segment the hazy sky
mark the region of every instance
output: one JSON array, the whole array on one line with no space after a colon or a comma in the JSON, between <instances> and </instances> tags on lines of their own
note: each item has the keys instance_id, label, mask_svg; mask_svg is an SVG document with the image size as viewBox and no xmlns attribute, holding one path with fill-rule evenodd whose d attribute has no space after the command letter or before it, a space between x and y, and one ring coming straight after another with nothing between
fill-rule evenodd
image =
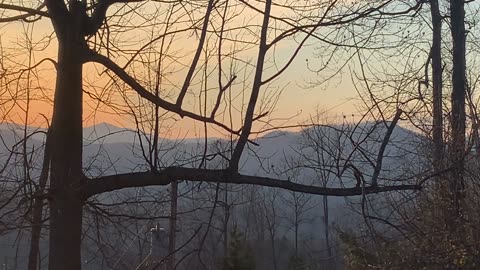
<instances>
[{"instance_id":1,"label":"hazy sky","mask_svg":"<svg viewBox=\"0 0 480 270\"><path fill-rule=\"evenodd\" d=\"M332 79L327 82L323 81L336 70L336 63L332 64L332 70L317 74L310 69L315 69L325 61L318 53L322 49L313 41L307 43L290 66L279 79L262 88L262 93L267 93L264 99L276 104L273 111L269 110L273 125L291 125L305 120L317 110L328 110L331 117L342 114L351 115L358 112L354 105L358 103L357 94L352 84L351 76L346 68ZM86 64L84 70L84 87L87 92L84 96L84 126L105 122L127 127L134 127L133 117L126 115L117 115L118 112L126 109L124 101L114 90L105 91L105 85L112 86L112 81L103 73L104 69L98 65ZM1 26L0 31L3 51L11 56L2 62L9 67L34 65L46 57L56 59L56 45L54 41L49 44L43 43L35 45L35 51L29 64L28 50L22 47L29 35L35 41L42 41L52 34L52 28L48 19L44 19L32 25L19 22ZM44 116L50 117L52 112L51 101L55 78L54 66L46 60L32 73L29 87L19 86L21 88L31 88L28 124L45 126ZM235 109L240 110L240 94L244 89L247 99L253 76L253 67L258 49L255 45L244 45L239 42L230 44L226 41L224 51L240 50L230 60L227 56L221 63L226 71L222 79L224 85L232 72L238 77L232 89L232 95L237 94ZM169 49L172 55L183 55L183 58L165 60L164 69L166 75L163 82L167 93L173 93L183 81L184 75L198 40L189 33L183 35L179 34L172 38ZM285 63L296 47L297 41L289 39L272 49L265 64L265 78ZM138 48L145 44L145 37L158 34L162 29L131 29L114 37L128 49ZM184 136L191 137L202 134L198 132L203 129L203 124L173 116L175 118L165 125L174 127L167 136ZM195 90L203 87L202 69L198 69L191 87L195 93L187 97L184 108L195 112L199 110L197 99L200 92ZM211 72L208 81L209 97L207 102L211 107L216 97L215 84L218 79L218 70L215 56L210 56L207 72ZM4 118L22 123L25 119L26 99L10 104L11 110L3 111ZM228 28L241 23L248 25L257 23L262 18L252 10L235 9L241 14L228 24ZM151 81L144 79L152 76L147 67L137 64L127 69L129 73L142 79L144 87L151 89ZM239 36L246 41L252 41L258 33L248 33L260 29L253 27L232 31L227 37ZM125 64L128 54L113 54L111 58L120 65ZM209 35L203 52L214 53L208 50L216 43L215 36ZM138 19L121 17L116 20L127 25ZM113 108L98 102L97 97L114 104ZM125 93L135 103L135 93L127 89ZM272 34L270 39L275 36L277 25L272 24L270 30ZM209 128L209 136L219 136L218 131ZM1 100L10 98L4 92ZM158 57L147 53L144 57ZM159 21L166 14L159 14ZM234 117L239 120L239 115L234 113ZM17 50L18 55L10 55ZM263 112L260 104L258 112ZM264 124L258 123L257 129ZM242 61L232 60L234 57ZM224 117L223 122L229 122Z\"/></svg>"}]
</instances>

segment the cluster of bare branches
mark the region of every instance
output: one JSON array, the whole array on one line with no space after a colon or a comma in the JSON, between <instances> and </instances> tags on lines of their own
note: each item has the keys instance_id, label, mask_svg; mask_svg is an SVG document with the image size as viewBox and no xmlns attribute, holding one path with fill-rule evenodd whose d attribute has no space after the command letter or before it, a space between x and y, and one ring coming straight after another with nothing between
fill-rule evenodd
<instances>
[{"instance_id":1,"label":"cluster of bare branches","mask_svg":"<svg viewBox=\"0 0 480 270\"><path fill-rule=\"evenodd\" d=\"M292 197L281 195L283 201L294 202L295 257L299 249L298 230L309 201L307 194L322 195L328 258L334 254L329 242L328 196L361 196L361 207L364 217L368 211L368 195L393 191L415 191L446 167L392 179L385 174L384 158L399 120L419 118L429 112L431 103L424 96L430 79L418 75L429 74L428 65L432 63L433 84L436 92L433 102L435 157L443 160L443 134L438 132L443 110L436 98L442 92L436 88L443 77L437 71L443 69L435 45L427 52L419 40L404 37L405 31L423 32L417 23L425 17L423 1L384 1L362 2L337 0L327 1L235 1L231 0L178 1L110 0L0 2L0 22L10 34L20 25L27 45L23 50L12 40L1 40L0 93L2 124L11 121L21 124L23 132L13 146L5 142L1 158L1 214L16 213L12 228L30 228L29 270L40 267L40 241L48 229L48 269L81 269L84 243L96 243L97 248L91 248L85 253L112 258L119 243L135 242L141 258L148 246L138 235L146 233L146 224L139 221L168 220L170 234L168 257L165 262L169 270L197 253L199 266L207 267L201 255L218 220L223 219L223 253L227 254L231 206L244 203L235 197L247 185L277 188L293 192ZM257 175L242 170L249 152L254 154L259 144L255 136L264 132L284 128L274 114L284 91L290 91L282 78L304 50L314 50L316 54L305 67L315 74L314 82L326 82L349 69L359 91L362 83L368 95L359 95L367 109L361 120L379 120L373 127L364 127L359 123L323 127L313 120L303 132L303 147L296 150L298 162L287 159L285 168L262 168L268 173ZM84 122L94 120L99 114L124 117L135 126L128 158L130 167L124 169L107 144L101 146L102 137L88 143L83 132ZM452 107L452 146L463 151L451 156L458 174L463 174L464 127L461 102ZM276 194L263 200L263 211L275 261ZM397 58L416 49L427 55L427 62L419 66L415 56L383 68L371 63L375 57ZM191 215L193 220L197 212L202 212L196 227L180 238L176 236L178 217ZM196 142L189 144L176 131L179 122L195 126ZM47 104L51 114L41 118L35 110ZM190 254L178 252L179 246L195 245ZM389 67L404 66L401 79L394 79L399 70L389 71ZM31 131L28 126L41 121L45 129ZM461 179L453 181L458 199L461 192ZM227 139L214 143L208 138L212 135L221 135ZM364 145L373 137L380 147L369 148ZM109 268L120 268L119 261L106 260ZM452 89L464 89L457 78ZM389 26L397 24L407 30L392 30ZM46 29L43 36L34 33L37 28ZM375 71L383 69L388 81ZM456 100L462 100L461 90L456 91ZM223 217L218 217L218 208L224 208ZM295 173L298 169L311 171L305 174ZM169 191L151 186L169 186ZM391 95L378 97L393 88ZM400 23L405 17L413 19L407 23ZM193 205L189 208L184 207L185 200ZM19 201L19 208L8 208ZM1 224L0 231L11 228ZM108 234L116 235L109 243ZM165 139L176 136L178 140Z\"/></svg>"}]
</instances>

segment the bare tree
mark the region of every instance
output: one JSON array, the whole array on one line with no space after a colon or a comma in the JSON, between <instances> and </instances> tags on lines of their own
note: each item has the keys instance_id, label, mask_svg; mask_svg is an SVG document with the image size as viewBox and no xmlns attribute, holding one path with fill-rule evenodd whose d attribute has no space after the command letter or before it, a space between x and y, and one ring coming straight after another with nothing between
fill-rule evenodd
<instances>
[{"instance_id":1,"label":"bare tree","mask_svg":"<svg viewBox=\"0 0 480 270\"><path fill-rule=\"evenodd\" d=\"M326 119L327 117L324 113L318 112L316 116L312 118L311 122L312 126L302 130L302 138L301 147L297 153L300 157L300 162L296 165L307 170L312 170L315 178L325 188L332 184L335 185L342 171L348 168L354 170L355 175L362 181L362 173L356 169L349 157L344 157L347 153L348 136L350 125L343 119L343 124L335 124L332 120L329 125ZM322 217L324 229L324 237L328 256L327 261L333 260L333 256L332 247L330 243L331 236L330 231L329 205L327 196L323 196L322 203Z\"/></svg>"},{"instance_id":2,"label":"bare tree","mask_svg":"<svg viewBox=\"0 0 480 270\"><path fill-rule=\"evenodd\" d=\"M476 179L468 164L473 163L471 149L477 139L475 107L471 102L470 80L475 86L477 69L466 64L475 62L477 58L470 53L476 50L473 39L469 45L468 38L476 35L469 31L475 31L469 21L469 3L459 1L430 1L430 7L419 12L430 23L432 36L427 39L428 52L422 60L424 73L420 82L415 82L415 77L407 78L409 73L417 73L417 65L413 64L413 59L400 64L406 69L398 73L404 84L403 90L392 96L375 95L376 101L371 103L372 107L381 105L376 109L385 111L392 106L406 105L405 116L426 137L433 137L429 148L425 147L416 155L425 157L421 165L425 168L433 168L433 183L416 197L405 196L401 199L393 197L384 199L392 203L387 207L389 215L379 211L371 218L376 223L393 230L395 233L381 233L370 238L382 243L381 247L377 247L374 265L405 268L412 267L424 267L428 269L460 268L465 269L474 268L477 263L477 235L468 228L478 227L478 220L475 216L476 209L475 198L467 198L471 196L476 197L475 184ZM374 85L380 81L381 77L392 70L377 71L377 75L362 76L369 94L374 93ZM385 256L391 249L381 250L389 244L393 248L405 245L406 248L401 257ZM421 29L420 24L405 29L408 34L402 38L407 41L417 29ZM427 110L432 112L425 113L411 105L418 102L424 103ZM466 115L466 100L469 104L470 120ZM469 123L472 127L471 134L467 135ZM420 45L423 39L419 38L414 41ZM408 90L418 88L418 94ZM462 256L452 250L462 250ZM433 85L429 85L429 77L432 77ZM472 214L471 218L466 218L467 212ZM407 252L412 248L416 248L416 252ZM441 93L450 93L448 98ZM467 143L467 138L471 138L471 143ZM363 242L365 248L370 245Z\"/></svg>"},{"instance_id":3,"label":"bare tree","mask_svg":"<svg viewBox=\"0 0 480 270\"><path fill-rule=\"evenodd\" d=\"M26 24L45 19L51 22L57 49L55 65L55 80L51 126L47 137L49 177L44 196L49 203L49 269L80 269L83 220L86 205L93 196L126 188L167 185L181 181L258 185L285 189L296 192L334 196L349 196L399 190L416 190L420 188L415 183L389 186L380 185L374 176L370 185L345 188L333 188L304 184L283 179L244 175L239 172L243 154L248 144L253 142L251 136L257 122L269 115L273 106L259 106L269 87L287 69L309 39L325 40L321 30L340 28L365 17L409 12L417 9L421 4L406 5L405 10L390 12L391 1L383 1L376 3L307 2L301 6L276 3L271 0L260 3L220 1L194 1L150 2L138 0L65 1L59 0L46 0L41 2L4 2L0 4L3 12L0 18L1 23L22 21ZM83 133L85 73L91 67L98 68L108 81L108 97L97 98L112 99L120 93L130 98L147 100L155 105L155 113L160 109L177 117L191 119L222 130L235 138L227 167L217 169L209 169L202 167L175 166L157 167L155 154L157 143L152 144L151 167L141 171L92 177L86 177L83 165ZM215 91L213 105L207 107L207 102L199 103L205 111L196 114L189 104L198 92L199 71L204 67L209 67L208 58L202 58L202 52L215 47L219 58L225 57L222 42L232 38L256 52L253 63L248 64L253 75L248 90L242 89L236 121L226 124L218 108L235 108L233 104L225 103L224 98L237 78L237 74L223 74L223 69L217 66L220 84L214 88L203 88L205 100L207 93ZM181 45L196 43L192 50L180 65L184 66L183 80L169 90L159 94L139 75L146 70L138 67L145 63L145 54L153 53L165 36L172 36L181 32L189 34L188 41L183 40ZM269 58L275 58L275 50L280 42L294 37L300 40L288 53L285 61L281 64L269 62ZM245 10L255 15L258 21L238 28L235 18ZM141 40L139 47L128 43L128 35L135 33L142 37L146 28L156 34ZM169 21L160 15L164 9L175 11L176 17ZM234 56L227 60L242 62L241 58ZM174 24L178 26L169 31L165 25ZM236 38L235 30L241 31L242 38ZM158 135L158 128L154 128L154 142ZM155 67L160 61L158 56Z\"/></svg>"}]
</instances>

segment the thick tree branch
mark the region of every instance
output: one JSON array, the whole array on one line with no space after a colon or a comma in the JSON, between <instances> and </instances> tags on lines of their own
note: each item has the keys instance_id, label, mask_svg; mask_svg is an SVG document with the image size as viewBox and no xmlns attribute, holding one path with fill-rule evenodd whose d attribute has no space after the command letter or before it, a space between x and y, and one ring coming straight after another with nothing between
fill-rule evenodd
<instances>
[{"instance_id":1,"label":"thick tree branch","mask_svg":"<svg viewBox=\"0 0 480 270\"><path fill-rule=\"evenodd\" d=\"M180 181L185 180L199 182L226 183L233 184L242 184L255 185L286 189L292 191L318 195L337 196L351 196L392 191L407 190L419 190L422 188L418 185L371 186L365 187L362 192L362 188L330 188L301 184L279 179L264 177L244 175L233 173L229 170L215 170L192 168L170 167L155 173L151 172L141 172L121 174L101 177L87 181L86 192L86 198L94 195L125 188L140 187L159 185L167 185L174 181Z\"/></svg>"},{"instance_id":2,"label":"thick tree branch","mask_svg":"<svg viewBox=\"0 0 480 270\"><path fill-rule=\"evenodd\" d=\"M219 91L214 108L212 110L210 118L214 118L217 111L220 106L223 93L231 86L233 82L237 77L238 76L234 75L225 86L222 87Z\"/></svg>"},{"instance_id":3,"label":"thick tree branch","mask_svg":"<svg viewBox=\"0 0 480 270\"><path fill-rule=\"evenodd\" d=\"M217 121L212 117L207 117L203 116L187 111L183 110L175 104L167 101L161 98L156 96L152 93L147 90L141 85L139 84L137 80L129 75L123 68L119 66L109 58L99 54L92 50L88 50L84 57L85 62L95 62L101 64L112 72L128 85L142 97L157 105L163 109L167 110L171 112L176 113L182 117L186 116L192 119L213 124L220 127L229 132L238 135L240 131L232 129L222 123Z\"/></svg>"},{"instance_id":4,"label":"thick tree branch","mask_svg":"<svg viewBox=\"0 0 480 270\"><path fill-rule=\"evenodd\" d=\"M47 17L51 17L50 16L47 12L40 10L45 7L46 4L42 4L38 7L34 9L35 8L30 8L21 6L13 5L8 4L0 3L0 9L2 9L16 11L27 13L29 15L35 15Z\"/></svg>"},{"instance_id":5,"label":"thick tree branch","mask_svg":"<svg viewBox=\"0 0 480 270\"><path fill-rule=\"evenodd\" d=\"M199 42L197 49L185 79L176 102L177 107L181 107L182 103L192 79L193 75L198 63L205 41L209 22L210 22L210 16L214 6L214 0L209 0L208 6L205 15Z\"/></svg>"},{"instance_id":6,"label":"thick tree branch","mask_svg":"<svg viewBox=\"0 0 480 270\"><path fill-rule=\"evenodd\" d=\"M99 30L102 25L106 15L108 8L112 5L116 3L131 3L145 1L143 0L100 0L96 5L92 14L85 23L83 31L84 36L93 35Z\"/></svg>"},{"instance_id":7,"label":"thick tree branch","mask_svg":"<svg viewBox=\"0 0 480 270\"><path fill-rule=\"evenodd\" d=\"M0 18L0 23L11 22L21 20L26 20L31 17L33 16L37 16L50 17L48 13L49 12L42 11L42 10L45 6L45 4L42 4L38 7L34 9L32 8L27 8L25 7L0 3L0 9L2 9L16 11L27 13L15 16Z\"/></svg>"},{"instance_id":8,"label":"thick tree branch","mask_svg":"<svg viewBox=\"0 0 480 270\"><path fill-rule=\"evenodd\" d=\"M260 38L259 49L254 79L252 87L252 90L247 108L243 127L242 131L232 155L230 162L229 168L233 173L238 171L239 162L249 137L254 119L254 112L262 84L263 66L264 66L265 56L268 50L267 40L268 32L268 27L270 18L270 14L272 2L271 0L265 0L265 9Z\"/></svg>"},{"instance_id":9,"label":"thick tree branch","mask_svg":"<svg viewBox=\"0 0 480 270\"><path fill-rule=\"evenodd\" d=\"M400 109L398 109L390 125L389 125L386 133L379 150L376 162L376 165L373 172L371 185L373 186L377 186L378 182L378 178L381 170L384 157L384 153L387 146L390 141L390 138L392 134L394 129L398 122L403 111Z\"/></svg>"},{"instance_id":10,"label":"thick tree branch","mask_svg":"<svg viewBox=\"0 0 480 270\"><path fill-rule=\"evenodd\" d=\"M68 20L67 20L69 13L64 1L62 0L45 0L45 3L47 7L49 16L50 16L53 25L57 34L57 35L62 34L66 23L68 23Z\"/></svg>"}]
</instances>

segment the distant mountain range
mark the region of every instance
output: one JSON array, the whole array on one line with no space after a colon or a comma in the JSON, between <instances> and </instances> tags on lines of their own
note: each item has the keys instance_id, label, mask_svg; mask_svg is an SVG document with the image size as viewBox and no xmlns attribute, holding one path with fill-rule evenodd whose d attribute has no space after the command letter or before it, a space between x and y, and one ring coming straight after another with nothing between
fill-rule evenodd
<instances>
[{"instance_id":1,"label":"distant mountain range","mask_svg":"<svg viewBox=\"0 0 480 270\"><path fill-rule=\"evenodd\" d=\"M281 179L309 184L319 185L319 172L307 167L314 167L313 162L323 155L324 161L331 166L335 165L325 152L317 153L308 145L319 146L322 142L325 149L336 153L342 160L338 165L347 159L362 171L368 183L373 170L372 163L376 162L378 150L384 138L386 130L385 123L366 122L361 124L355 129L353 125L328 127L316 126L302 132L274 131L255 139L256 145L250 144L242 157L240 170L242 174L276 177ZM94 126L84 128L84 165L86 175L92 177L127 172L149 170L144 158L149 156L148 143L143 137L140 141L137 131L122 128L106 123L101 123ZM393 185L400 181L414 176L417 171L421 171L423 164L423 147L428 146L424 138L407 129L397 126L394 130L385 151L382 169L379 179L379 185ZM160 163L161 167L172 166L198 166L205 149L202 138L176 141L161 138L159 148ZM0 124L0 167L2 166L12 148L20 142L24 136L23 127L15 124ZM207 166L211 168L219 168L227 166L228 162L223 156L228 156L228 149L235 146L234 142L209 137L207 150L208 158ZM322 239L321 198L313 196L311 203L318 206L306 217L309 221L303 225L300 233L312 239ZM332 223L349 224L348 206L343 198L329 198L330 219ZM29 149L41 149L45 138L45 130L37 127L27 127L27 134L31 134L27 144ZM341 180L331 177L327 186L332 187L352 187L356 183L351 171L346 170ZM0 258L15 256L11 249L2 247L10 247L16 240L14 235L0 237ZM98 196L97 201L112 202L134 193L125 190L116 192L117 196ZM283 228L282 236L291 239L292 235L291 229ZM279 209L285 209L288 202L281 200L275 203ZM178 206L188 213L189 199ZM165 192L165 187L148 187L150 191ZM280 191L280 197L289 198L289 191ZM308 141L305 134L316 135L316 139ZM188 186L182 183L179 190L188 190ZM41 162L41 153L37 153L37 162ZM347 130L344 135L338 131L342 129ZM194 216L203 220L205 216ZM330 171L336 169L329 166ZM306 155L312 159L306 160ZM239 223L242 217L237 217Z\"/></svg>"},{"instance_id":2,"label":"distant mountain range","mask_svg":"<svg viewBox=\"0 0 480 270\"><path fill-rule=\"evenodd\" d=\"M83 132L84 142L84 161L89 162L92 158L96 158L97 166L107 161L97 155L108 154L110 162L116 160L115 172L126 172L145 164L144 157L142 151L147 152L148 142L143 135L140 141L138 133L134 130L119 127L106 123L101 123L93 126L85 127ZM283 131L277 130L255 139L256 145L250 145L243 156L241 169L243 173L252 174L267 174L259 162L261 160L265 161L270 169L272 164L278 167L287 157L295 159L301 148L305 148L305 139L300 132ZM350 130L350 138L342 137L343 151L346 156L348 151L353 152L354 148L363 147L363 151L368 153L357 153L351 157L359 156L359 162L365 164L369 163L364 154L368 154L373 160L386 132L386 125L372 122L366 122L359 125L354 133ZM175 140L160 138L159 143L162 165L167 166L172 165L179 166L184 165L198 154L204 154L204 138ZM392 134L386 149L384 167L388 168L392 162L398 165L398 158L408 155L410 159L417 154L418 145L425 144L425 139L417 134L407 129L397 126ZM16 124L8 123L2 123L0 127L0 153L4 152L20 142L24 135L24 127ZM45 137L45 129L28 125L26 134L29 134L28 145L37 149L43 145ZM216 138L208 138L208 153L213 154L221 147L227 150L235 145L228 141ZM343 127L333 126L332 131L327 131L328 127L314 127L324 131L316 132L325 137L339 136L337 132L332 132ZM323 139L333 144L334 138ZM133 161L134 166L130 166Z\"/></svg>"}]
</instances>

